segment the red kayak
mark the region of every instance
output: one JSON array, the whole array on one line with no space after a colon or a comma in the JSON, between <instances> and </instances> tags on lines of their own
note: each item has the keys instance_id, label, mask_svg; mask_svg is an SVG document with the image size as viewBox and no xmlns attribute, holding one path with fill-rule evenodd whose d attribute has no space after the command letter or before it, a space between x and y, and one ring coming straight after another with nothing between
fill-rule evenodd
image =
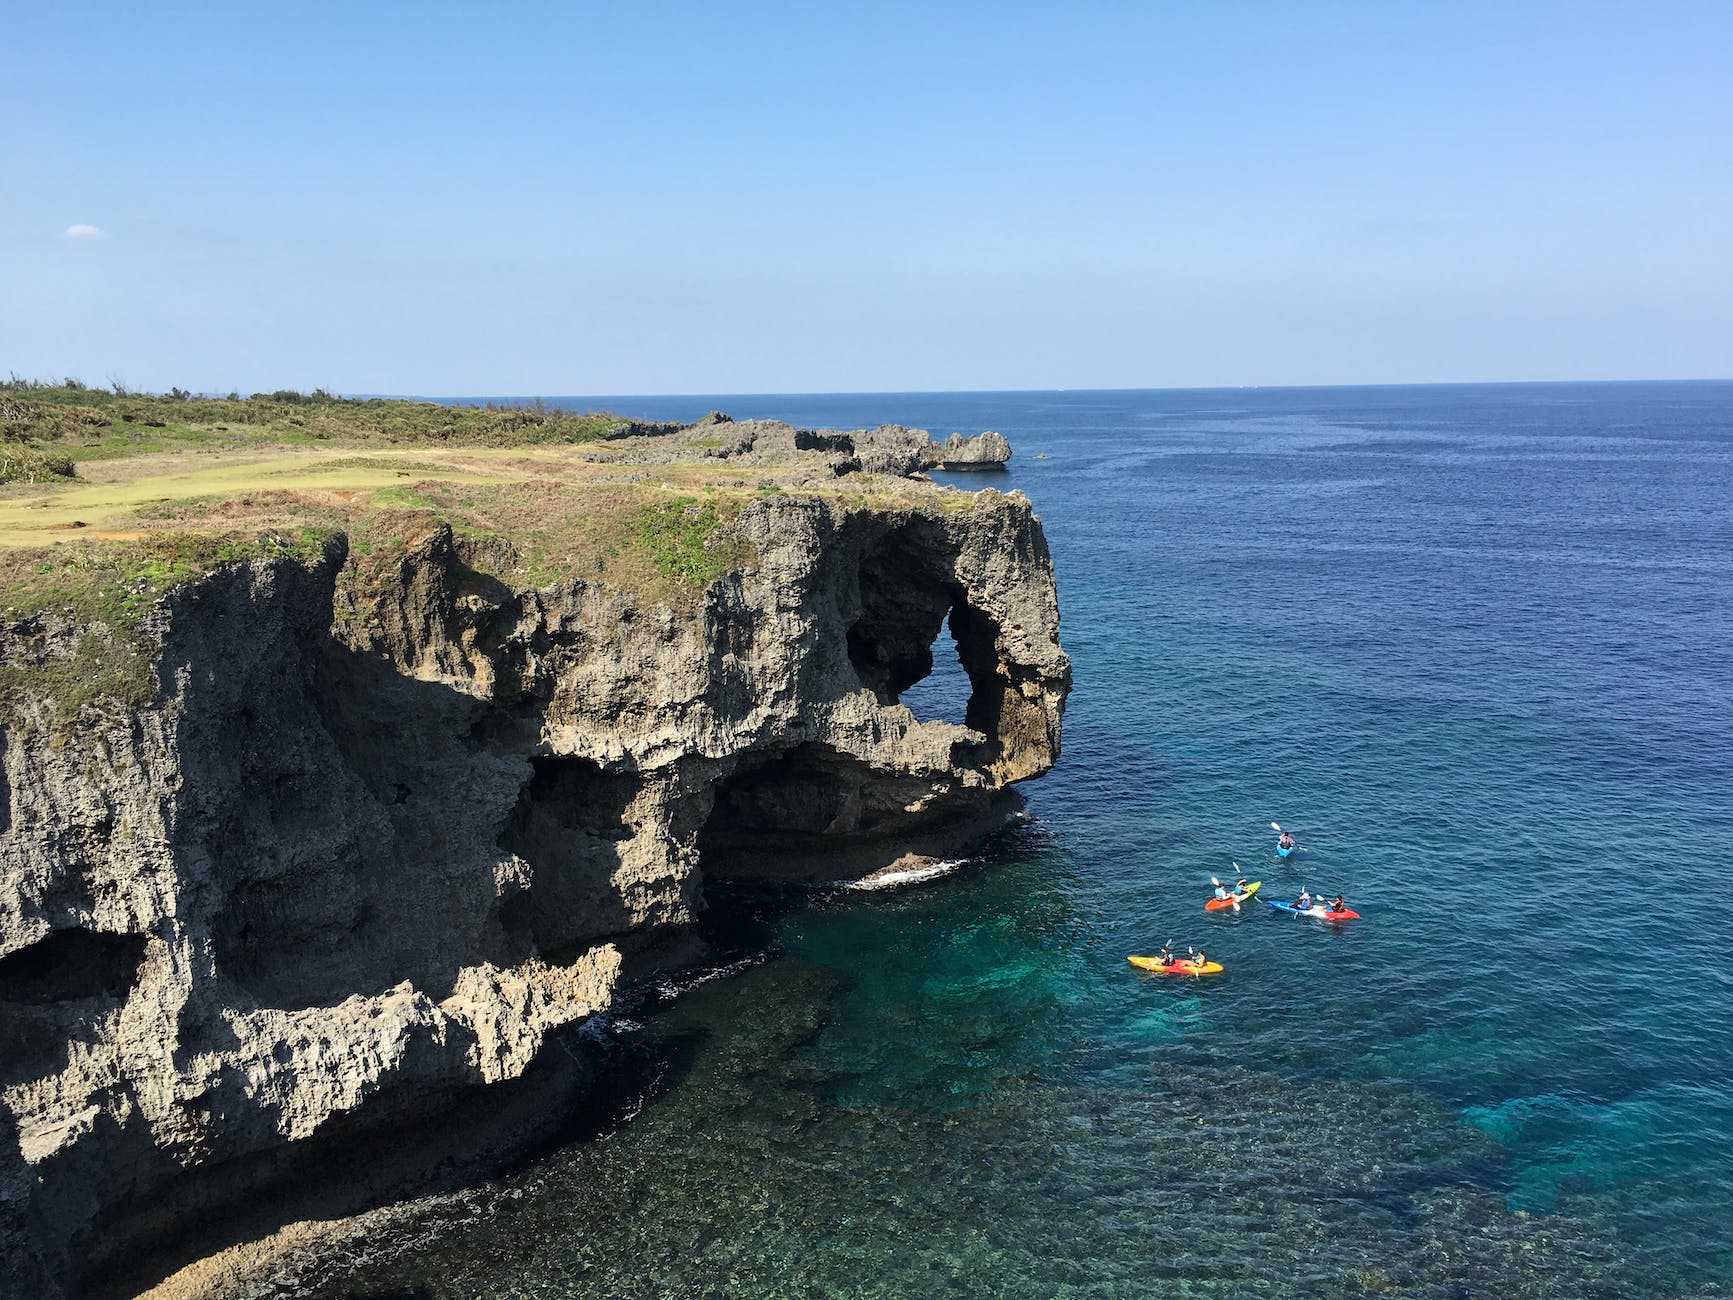
<instances>
[{"instance_id":1,"label":"red kayak","mask_svg":"<svg viewBox=\"0 0 1733 1300\"><path fill-rule=\"evenodd\" d=\"M1359 919L1360 913L1344 907L1341 911L1333 911L1321 904L1316 904L1303 910L1293 903L1270 900L1270 906L1293 914L1312 917L1332 922L1343 922L1354 919Z\"/></svg>"}]
</instances>

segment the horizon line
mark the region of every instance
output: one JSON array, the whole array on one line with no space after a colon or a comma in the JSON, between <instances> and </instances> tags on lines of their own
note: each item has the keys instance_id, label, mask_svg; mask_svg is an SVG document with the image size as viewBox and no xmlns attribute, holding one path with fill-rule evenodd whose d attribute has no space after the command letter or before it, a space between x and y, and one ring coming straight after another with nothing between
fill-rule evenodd
<instances>
[{"instance_id":1,"label":"horizon line","mask_svg":"<svg viewBox=\"0 0 1733 1300\"><path fill-rule=\"evenodd\" d=\"M1716 377L1587 379L1469 380L1299 384L1236 384L1148 386L922 389L755 390L666 392L510 393L422 394L370 392L343 395L358 398L440 403L457 401L624 397L667 399L721 397L837 397L1022 395L1065 393L1161 393L1323 390L1467 387L1525 387L1581 385L1713 384L1733 383L1733 375Z\"/></svg>"}]
</instances>

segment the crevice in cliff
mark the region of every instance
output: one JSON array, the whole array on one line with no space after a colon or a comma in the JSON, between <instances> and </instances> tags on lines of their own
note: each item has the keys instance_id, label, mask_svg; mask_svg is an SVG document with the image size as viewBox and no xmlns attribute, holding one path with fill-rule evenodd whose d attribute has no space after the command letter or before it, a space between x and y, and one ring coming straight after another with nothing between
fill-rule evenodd
<instances>
[{"instance_id":1,"label":"crevice in cliff","mask_svg":"<svg viewBox=\"0 0 1733 1300\"><path fill-rule=\"evenodd\" d=\"M60 929L26 947L0 958L0 1003L40 1004L98 997L123 1000L136 981L148 941L147 935L102 933L81 928Z\"/></svg>"},{"instance_id":2,"label":"crevice in cliff","mask_svg":"<svg viewBox=\"0 0 1733 1300\"><path fill-rule=\"evenodd\" d=\"M509 935L532 942L542 952L561 952L595 938L630 930L636 918L614 877L621 866L621 844L635 834L626 814L644 787L640 777L606 770L591 760L567 756L542 756L531 759L532 773L499 837L499 846L530 865L530 882L501 907L501 922Z\"/></svg>"}]
</instances>

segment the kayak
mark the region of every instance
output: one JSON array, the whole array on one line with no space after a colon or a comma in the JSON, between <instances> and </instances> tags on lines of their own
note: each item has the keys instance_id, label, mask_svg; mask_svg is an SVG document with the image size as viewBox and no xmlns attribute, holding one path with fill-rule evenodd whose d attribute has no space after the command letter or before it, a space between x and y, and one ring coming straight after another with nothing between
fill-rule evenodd
<instances>
[{"instance_id":1,"label":"kayak","mask_svg":"<svg viewBox=\"0 0 1733 1300\"><path fill-rule=\"evenodd\" d=\"M1269 905L1277 909L1296 915L1309 916L1328 921L1339 922L1360 918L1360 913L1346 908L1340 911L1331 911L1323 904L1314 904L1311 908L1301 909L1294 903L1269 900Z\"/></svg>"},{"instance_id":2,"label":"kayak","mask_svg":"<svg viewBox=\"0 0 1733 1300\"><path fill-rule=\"evenodd\" d=\"M1192 975L1201 975L1221 973L1224 968L1219 962L1207 961L1201 966L1189 959L1178 959L1170 963L1163 963L1157 956L1128 956L1128 961L1141 969L1154 973Z\"/></svg>"},{"instance_id":3,"label":"kayak","mask_svg":"<svg viewBox=\"0 0 1733 1300\"><path fill-rule=\"evenodd\" d=\"M1228 898L1212 898L1206 901L1205 906L1206 910L1215 911L1222 910L1233 906L1235 902L1243 902L1251 898L1258 891L1262 881L1256 881L1248 884L1244 890L1233 894Z\"/></svg>"},{"instance_id":4,"label":"kayak","mask_svg":"<svg viewBox=\"0 0 1733 1300\"><path fill-rule=\"evenodd\" d=\"M1285 859L1291 855L1294 851L1294 846L1283 847L1278 843L1276 850L1278 856Z\"/></svg>"}]
</instances>

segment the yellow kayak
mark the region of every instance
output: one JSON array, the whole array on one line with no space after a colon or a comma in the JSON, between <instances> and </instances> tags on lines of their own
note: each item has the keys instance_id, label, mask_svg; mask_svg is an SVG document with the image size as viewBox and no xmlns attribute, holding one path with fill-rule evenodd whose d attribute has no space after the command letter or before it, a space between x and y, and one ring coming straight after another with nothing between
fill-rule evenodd
<instances>
[{"instance_id":1,"label":"yellow kayak","mask_svg":"<svg viewBox=\"0 0 1733 1300\"><path fill-rule=\"evenodd\" d=\"M1159 957L1133 955L1128 957L1128 961L1139 968L1155 973L1189 975L1197 976L1222 973L1224 968L1221 964L1213 961L1206 961L1201 965L1188 958L1176 959L1165 964Z\"/></svg>"}]
</instances>

